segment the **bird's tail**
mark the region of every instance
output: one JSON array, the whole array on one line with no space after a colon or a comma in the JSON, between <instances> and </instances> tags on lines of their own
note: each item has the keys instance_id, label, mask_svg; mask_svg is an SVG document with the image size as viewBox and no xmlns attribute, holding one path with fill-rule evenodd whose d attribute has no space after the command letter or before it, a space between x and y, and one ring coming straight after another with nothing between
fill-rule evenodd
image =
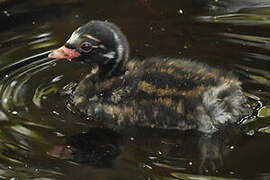
<instances>
[{"instance_id":1,"label":"bird's tail","mask_svg":"<svg viewBox=\"0 0 270 180\"><path fill-rule=\"evenodd\" d=\"M248 103L246 97L245 97L241 88L239 80L232 79L234 80L224 80L224 82L217 86L213 87L209 87L201 96L202 100L202 104L198 105L195 110L198 120L198 130L209 133L214 132L222 126L228 124L235 123L245 117L252 114L252 109Z\"/></svg>"}]
</instances>

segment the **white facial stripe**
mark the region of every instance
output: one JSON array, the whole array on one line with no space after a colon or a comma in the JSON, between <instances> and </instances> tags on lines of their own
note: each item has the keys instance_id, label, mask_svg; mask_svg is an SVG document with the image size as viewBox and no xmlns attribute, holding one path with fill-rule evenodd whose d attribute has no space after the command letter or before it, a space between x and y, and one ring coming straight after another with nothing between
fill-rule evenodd
<instances>
[{"instance_id":1,"label":"white facial stripe","mask_svg":"<svg viewBox=\"0 0 270 180\"><path fill-rule=\"evenodd\" d=\"M119 44L117 48L118 54L119 57L116 59L116 67L118 63L122 60L123 56L124 49L122 44ZM110 30L113 34L116 41L119 42L120 40L120 38L116 32L111 28L110 29Z\"/></svg>"},{"instance_id":2,"label":"white facial stripe","mask_svg":"<svg viewBox=\"0 0 270 180\"><path fill-rule=\"evenodd\" d=\"M71 44L75 44L75 41L79 38L79 34L77 33L75 32L77 31L73 32L71 36L68 40L67 43Z\"/></svg>"},{"instance_id":3,"label":"white facial stripe","mask_svg":"<svg viewBox=\"0 0 270 180\"><path fill-rule=\"evenodd\" d=\"M114 58L116 53L112 51L109 52L103 55L105 57L109 59L113 59Z\"/></svg>"},{"instance_id":4,"label":"white facial stripe","mask_svg":"<svg viewBox=\"0 0 270 180\"><path fill-rule=\"evenodd\" d=\"M120 57L118 59L118 63L123 57L122 58L123 54L124 49L122 45L119 45L117 48L118 51L120 55L119 54ZM120 60L120 58L121 58L121 59Z\"/></svg>"},{"instance_id":5,"label":"white facial stripe","mask_svg":"<svg viewBox=\"0 0 270 180\"><path fill-rule=\"evenodd\" d=\"M117 54L118 56L116 60L115 57L116 53L114 52L110 52L106 54L105 53L105 57L108 57L108 59L105 63L105 64L109 62L112 58L113 60L114 58L115 64L112 68L110 72L108 72L109 74L115 70L115 68L117 68L123 57L124 52L124 48L122 44L118 43L119 44L117 48ZM115 29L110 28L109 29L113 34L116 42L120 42L121 40L118 34L116 34L118 33L113 30Z\"/></svg>"},{"instance_id":6,"label":"white facial stripe","mask_svg":"<svg viewBox=\"0 0 270 180\"><path fill-rule=\"evenodd\" d=\"M88 38L97 42L100 42L100 40L94 37L89 34L85 34L82 36Z\"/></svg>"}]
</instances>

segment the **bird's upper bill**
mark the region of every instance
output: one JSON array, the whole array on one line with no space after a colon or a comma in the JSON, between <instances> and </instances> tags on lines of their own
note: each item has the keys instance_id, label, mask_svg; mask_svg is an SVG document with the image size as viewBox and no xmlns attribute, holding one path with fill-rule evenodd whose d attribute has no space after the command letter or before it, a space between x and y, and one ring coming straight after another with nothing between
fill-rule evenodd
<instances>
[{"instance_id":1,"label":"bird's upper bill","mask_svg":"<svg viewBox=\"0 0 270 180\"><path fill-rule=\"evenodd\" d=\"M73 59L80 56L82 55L80 53L75 51L75 49L71 49L66 47L67 46L63 46L59 48L52 51L48 56L49 58L60 59Z\"/></svg>"}]
</instances>

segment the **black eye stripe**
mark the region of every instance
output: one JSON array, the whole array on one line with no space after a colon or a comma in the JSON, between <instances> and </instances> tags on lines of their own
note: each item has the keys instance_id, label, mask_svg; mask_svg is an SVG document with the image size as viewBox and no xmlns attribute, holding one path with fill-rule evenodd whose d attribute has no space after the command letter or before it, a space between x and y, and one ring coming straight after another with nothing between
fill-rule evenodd
<instances>
[{"instance_id":1,"label":"black eye stripe","mask_svg":"<svg viewBox=\"0 0 270 180\"><path fill-rule=\"evenodd\" d=\"M70 49L76 49L76 47L68 43L65 43L65 47L66 47Z\"/></svg>"}]
</instances>

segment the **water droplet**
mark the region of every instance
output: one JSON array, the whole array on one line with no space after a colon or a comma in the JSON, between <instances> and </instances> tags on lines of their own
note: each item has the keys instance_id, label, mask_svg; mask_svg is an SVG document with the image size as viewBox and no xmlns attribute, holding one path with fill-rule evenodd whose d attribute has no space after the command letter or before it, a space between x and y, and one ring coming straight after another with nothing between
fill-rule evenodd
<instances>
[{"instance_id":1,"label":"water droplet","mask_svg":"<svg viewBox=\"0 0 270 180\"><path fill-rule=\"evenodd\" d=\"M19 113L17 111L13 111L11 112L13 115L17 115Z\"/></svg>"},{"instance_id":2,"label":"water droplet","mask_svg":"<svg viewBox=\"0 0 270 180\"><path fill-rule=\"evenodd\" d=\"M178 12L179 14L183 14L184 13L182 9L179 9Z\"/></svg>"},{"instance_id":3,"label":"water droplet","mask_svg":"<svg viewBox=\"0 0 270 180\"><path fill-rule=\"evenodd\" d=\"M43 95L41 98L44 100L48 99L47 98L47 96Z\"/></svg>"},{"instance_id":4,"label":"water droplet","mask_svg":"<svg viewBox=\"0 0 270 180\"><path fill-rule=\"evenodd\" d=\"M56 111L52 111L52 113L58 116L61 114Z\"/></svg>"}]
</instances>

